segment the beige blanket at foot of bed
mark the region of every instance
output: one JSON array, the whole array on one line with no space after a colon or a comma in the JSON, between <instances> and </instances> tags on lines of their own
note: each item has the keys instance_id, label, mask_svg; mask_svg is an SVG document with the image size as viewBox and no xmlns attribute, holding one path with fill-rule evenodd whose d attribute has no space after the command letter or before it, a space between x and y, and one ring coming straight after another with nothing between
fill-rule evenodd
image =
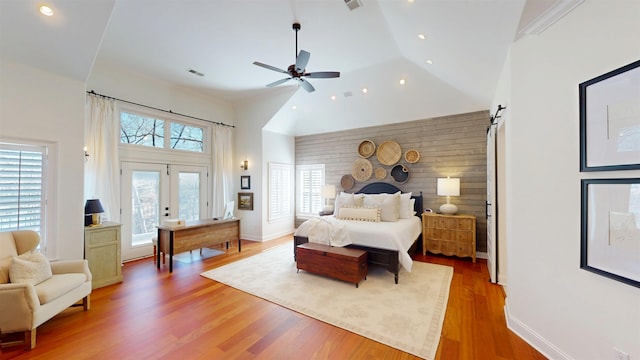
<instances>
[{"instance_id":1,"label":"beige blanket at foot of bed","mask_svg":"<svg viewBox=\"0 0 640 360\"><path fill-rule=\"evenodd\" d=\"M352 244L349 235L344 225L338 222L337 219L332 216L324 216L322 217L309 219L299 226L294 235L299 236L307 237L310 242L333 246L341 247Z\"/></svg>"}]
</instances>

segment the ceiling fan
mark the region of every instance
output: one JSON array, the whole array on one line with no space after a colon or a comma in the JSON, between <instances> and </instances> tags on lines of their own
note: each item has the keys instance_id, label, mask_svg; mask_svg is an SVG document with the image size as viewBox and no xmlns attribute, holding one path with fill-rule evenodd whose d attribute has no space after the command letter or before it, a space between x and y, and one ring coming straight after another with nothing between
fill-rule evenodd
<instances>
[{"instance_id":1,"label":"ceiling fan","mask_svg":"<svg viewBox=\"0 0 640 360\"><path fill-rule=\"evenodd\" d=\"M294 23L292 27L296 34L296 62L288 67L286 71L279 68L255 61L253 64L267 69L282 73L287 74L289 77L267 84L266 87L273 87L281 84L289 80L294 80L298 82L300 86L304 88L308 92L312 92L316 90L304 77L313 78L336 78L340 76L340 72L331 71L315 72L304 72L310 58L310 53L302 49L298 54L298 46L297 35L302 26L298 23Z\"/></svg>"}]
</instances>

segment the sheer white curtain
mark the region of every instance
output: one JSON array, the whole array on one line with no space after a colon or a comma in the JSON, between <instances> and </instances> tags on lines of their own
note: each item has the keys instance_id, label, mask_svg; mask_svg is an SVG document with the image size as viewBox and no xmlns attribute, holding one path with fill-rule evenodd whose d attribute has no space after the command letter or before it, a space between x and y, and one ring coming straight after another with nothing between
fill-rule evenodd
<instances>
[{"instance_id":1,"label":"sheer white curtain","mask_svg":"<svg viewBox=\"0 0 640 360\"><path fill-rule=\"evenodd\" d=\"M213 192L212 197L213 201L212 214L215 217L220 217L224 215L225 207L226 202L233 200L232 192L233 186L233 164L232 127L220 125L215 125L213 129L213 162L212 167L213 171L212 182Z\"/></svg>"},{"instance_id":2,"label":"sheer white curtain","mask_svg":"<svg viewBox=\"0 0 640 360\"><path fill-rule=\"evenodd\" d=\"M105 211L103 218L111 221L120 222L120 201L119 156L118 152L119 138L119 120L115 100L87 94L85 122L85 142L89 156L85 158L85 199L99 199Z\"/></svg>"}]
</instances>

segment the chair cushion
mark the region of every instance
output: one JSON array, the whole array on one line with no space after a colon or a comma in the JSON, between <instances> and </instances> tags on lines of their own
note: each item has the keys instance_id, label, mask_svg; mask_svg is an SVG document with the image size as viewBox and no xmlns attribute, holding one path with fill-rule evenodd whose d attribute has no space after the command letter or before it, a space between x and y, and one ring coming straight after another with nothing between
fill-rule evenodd
<instances>
[{"instance_id":1,"label":"chair cushion","mask_svg":"<svg viewBox=\"0 0 640 360\"><path fill-rule=\"evenodd\" d=\"M3 259L7 257L12 257L18 255L16 248L15 243L13 236L11 232L0 232L0 259Z\"/></svg>"},{"instance_id":2,"label":"chair cushion","mask_svg":"<svg viewBox=\"0 0 640 360\"><path fill-rule=\"evenodd\" d=\"M26 253L16 257L14 257L9 269L9 278L12 283L24 283L36 285L52 277L52 273L50 264L46 256L38 252Z\"/></svg>"},{"instance_id":3,"label":"chair cushion","mask_svg":"<svg viewBox=\"0 0 640 360\"><path fill-rule=\"evenodd\" d=\"M82 273L68 273L64 274L57 274L35 286L35 289L41 305L43 305L56 299L61 296L78 287L87 281L86 275Z\"/></svg>"},{"instance_id":4,"label":"chair cushion","mask_svg":"<svg viewBox=\"0 0 640 360\"><path fill-rule=\"evenodd\" d=\"M9 274L10 266L13 260L13 257L6 257L8 258L0 259L0 284L5 284L9 282Z\"/></svg>"}]
</instances>

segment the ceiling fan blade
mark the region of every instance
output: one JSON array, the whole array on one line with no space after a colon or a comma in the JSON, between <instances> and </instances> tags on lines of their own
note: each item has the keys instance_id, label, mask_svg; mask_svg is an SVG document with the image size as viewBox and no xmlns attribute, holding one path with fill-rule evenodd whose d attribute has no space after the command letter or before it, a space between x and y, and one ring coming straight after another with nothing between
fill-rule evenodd
<instances>
[{"instance_id":1,"label":"ceiling fan blade","mask_svg":"<svg viewBox=\"0 0 640 360\"><path fill-rule=\"evenodd\" d=\"M256 61L253 64L267 69L282 73L289 74L289 72L273 66L262 63Z\"/></svg>"},{"instance_id":2,"label":"ceiling fan blade","mask_svg":"<svg viewBox=\"0 0 640 360\"><path fill-rule=\"evenodd\" d=\"M266 87L274 87L283 83L291 79L292 78L286 78L279 80L266 85Z\"/></svg>"},{"instance_id":3,"label":"ceiling fan blade","mask_svg":"<svg viewBox=\"0 0 640 360\"><path fill-rule=\"evenodd\" d=\"M300 86L302 86L306 91L310 93L316 90L315 89L315 88L307 81L302 78L299 78Z\"/></svg>"},{"instance_id":4,"label":"ceiling fan blade","mask_svg":"<svg viewBox=\"0 0 640 360\"><path fill-rule=\"evenodd\" d=\"M323 72L318 72L306 73L302 76L313 78L336 78L340 77L340 72L329 71L325 71Z\"/></svg>"},{"instance_id":5,"label":"ceiling fan blade","mask_svg":"<svg viewBox=\"0 0 640 360\"><path fill-rule=\"evenodd\" d=\"M295 67L295 71L299 73L303 73L309 61L310 57L310 53L304 50L300 50L300 51L296 59Z\"/></svg>"}]
</instances>

